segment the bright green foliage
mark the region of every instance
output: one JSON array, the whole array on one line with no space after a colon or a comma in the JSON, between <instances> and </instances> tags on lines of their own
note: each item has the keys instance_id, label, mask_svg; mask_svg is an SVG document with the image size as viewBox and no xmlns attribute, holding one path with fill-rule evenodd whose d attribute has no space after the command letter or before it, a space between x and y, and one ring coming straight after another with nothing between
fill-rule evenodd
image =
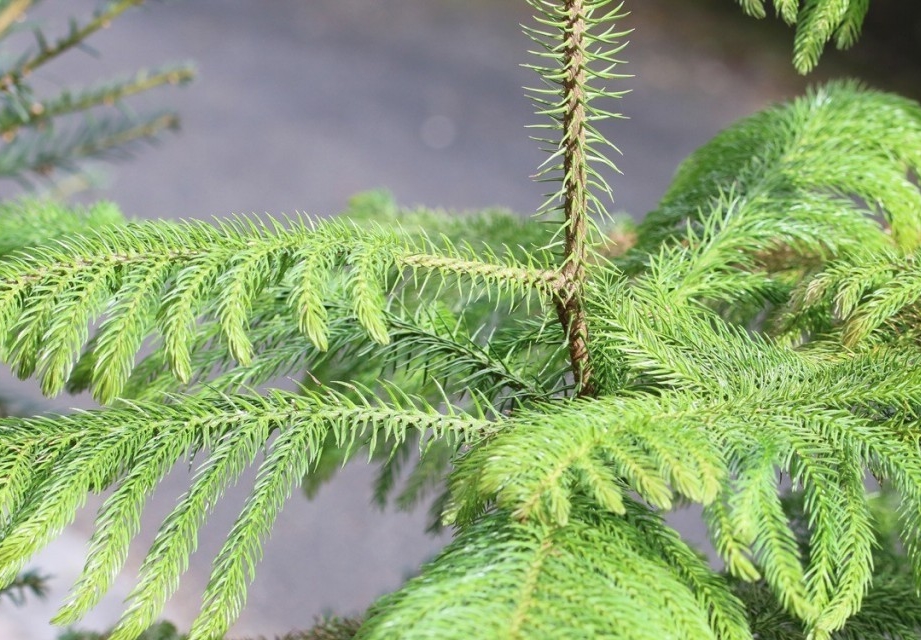
<instances>
[{"instance_id":1,"label":"bright green foliage","mask_svg":"<svg viewBox=\"0 0 921 640\"><path fill-rule=\"evenodd\" d=\"M6 256L14 251L62 238L67 235L81 232L87 229L102 229L124 223L123 216L117 207L111 203L101 202L83 210L63 206L52 201L36 201L28 200L12 201L0 205L0 256Z\"/></svg>"},{"instance_id":2,"label":"bright green foliage","mask_svg":"<svg viewBox=\"0 0 921 640\"><path fill-rule=\"evenodd\" d=\"M903 561L896 531L897 525L888 492L870 497L870 507L878 530L873 552L876 571L874 582L865 598L860 612L850 619L846 627L833 636L839 640L910 640L916 638L921 627L921 613L915 584ZM752 631L765 640L806 640L807 636L801 623L780 608L763 583L746 583L736 580L732 585L733 592L744 602ZM803 535L808 533L801 501L795 497L784 500L786 511L790 516L802 548L808 548L808 542Z\"/></svg>"},{"instance_id":3,"label":"bright green foliage","mask_svg":"<svg viewBox=\"0 0 921 640\"><path fill-rule=\"evenodd\" d=\"M0 513L4 513L5 529L0 546L0 583L9 583L31 555L68 525L88 493L116 483L113 492L100 510L84 573L56 620L69 624L100 599L124 562L130 541L137 534L141 509L149 493L177 461L198 454L203 456L192 486L165 521L142 568L138 586L129 599L127 612L111 639L134 638L151 624L174 588L196 544L196 531L222 492L256 457L275 433L251 496L215 562L215 571L205 595L207 604L192 637L210 638L220 634L242 606L253 563L259 559L261 542L289 493L313 463L321 444L330 432L339 448L354 449L358 440L367 441L373 450L387 442L402 442L411 433L468 443L493 431L492 424L480 417L440 413L393 391L387 405L370 398L357 404L343 395L289 394L275 392L265 396L190 396L169 404L141 404L74 416L10 421L0 427L0 436L7 447L0 456L3 483L0 487Z\"/></svg>"},{"instance_id":4,"label":"bright green foliage","mask_svg":"<svg viewBox=\"0 0 921 640\"><path fill-rule=\"evenodd\" d=\"M370 612L370 621L358 631L357 639L413 638L493 638L498 640L524 638L584 638L617 637L626 630L631 638L654 640L670 637L690 638L749 637L743 609L723 580L713 574L701 559L644 507L630 501L624 518L601 514L589 504L579 504L571 521L564 526L543 525L537 522L521 522L504 511L494 512L464 530L443 554L402 590L379 601Z\"/></svg>"},{"instance_id":5,"label":"bright green foliage","mask_svg":"<svg viewBox=\"0 0 921 640\"><path fill-rule=\"evenodd\" d=\"M803 334L825 335L839 339L848 347L878 343L903 342L918 342L918 302L921 297L917 251L906 254L891 251L878 253L858 253L831 264L814 278L797 288L792 299L790 312L783 320L782 329L801 340Z\"/></svg>"},{"instance_id":6,"label":"bright green foliage","mask_svg":"<svg viewBox=\"0 0 921 640\"><path fill-rule=\"evenodd\" d=\"M921 244L921 193L909 178L910 172L921 172L921 108L915 102L893 95L867 90L852 82L839 82L811 90L808 95L793 102L761 112L725 130L690 157L682 165L661 203L640 225L637 258L656 251L661 242L686 233L686 223L717 215L714 202L737 209L730 215L767 226L766 217L776 222L762 234L765 242L782 222L802 227L804 233L825 226L818 240L833 232L826 242L845 242L877 251L894 243L902 250L913 250ZM885 231L861 213L884 216L889 228Z\"/></svg>"},{"instance_id":7,"label":"bright green foliage","mask_svg":"<svg viewBox=\"0 0 921 640\"><path fill-rule=\"evenodd\" d=\"M248 331L255 313L265 311L263 299L284 301L271 312L287 314L287 322L322 352L330 347L328 298L343 298L347 311L377 344L389 345L385 296L395 280L405 278L421 287L443 288L449 278L493 289L498 296L549 290L555 275L536 266L536 258L522 264L511 257L478 262L472 249L442 241L443 249L425 241L416 242L388 228L365 229L343 222L314 223L297 219L278 223L241 219L216 227L196 222L131 224L31 249L0 263L0 330L10 337L2 352L21 378L37 374L47 395L58 394L67 383L88 336L86 323L103 317L83 367L77 367L101 402L107 403L121 396L143 342L154 331L162 338L163 350L171 372L183 383L192 379L192 347L200 330L197 320L214 321L214 335L222 341L222 349L244 367L253 363L254 347Z\"/></svg>"},{"instance_id":8,"label":"bright green foliage","mask_svg":"<svg viewBox=\"0 0 921 640\"><path fill-rule=\"evenodd\" d=\"M613 98L621 12L601 0L533 0L546 92L536 92L540 113L550 118L550 159L541 178L557 182L547 206L552 227L493 211L455 218L433 210L401 211L382 193L356 198L343 218L319 223L305 218L119 225L108 206L77 213L36 201L8 207L0 272L0 354L23 376L37 376L45 393L89 389L109 407L72 416L0 420L0 586L13 585L22 566L69 523L89 493L107 490L83 573L56 619L71 624L97 603L123 566L148 496L177 461L195 461L193 483L158 530L112 640L143 638L182 578L201 526L227 487L249 467L258 466L254 488L217 557L190 640L220 639L242 609L263 544L283 503L299 484L311 495L346 461L361 453L380 465L374 497L409 508L434 489L437 517L455 527L456 539L420 575L372 606L363 622L330 621L294 638L518 638L857 639L916 638L921 632L921 458L918 419L921 403L921 277L917 265L921 241L921 106L844 81L813 89L805 98L759 113L724 132L685 161L658 208L638 228L634 245L611 248L588 215L604 213L601 137L593 122L612 115L596 99ZM867 3L776 1L784 18L798 21L798 62L808 67L828 38L853 39ZM662 521L662 513L688 502L700 505L724 571L719 573ZM254 391L292 373L305 381L301 392ZM48 220L46 237L38 236L31 212ZM866 491L870 477L884 488L881 497Z\"/></svg>"},{"instance_id":9,"label":"bright green foliage","mask_svg":"<svg viewBox=\"0 0 921 640\"><path fill-rule=\"evenodd\" d=\"M794 64L801 73L807 73L815 67L826 44L833 39L839 49L848 48L856 42L859 36L863 22L869 8L870 0L772 0L777 13L788 24L797 26L794 55ZM766 14L764 0L737 0L748 14L762 19Z\"/></svg>"}]
</instances>

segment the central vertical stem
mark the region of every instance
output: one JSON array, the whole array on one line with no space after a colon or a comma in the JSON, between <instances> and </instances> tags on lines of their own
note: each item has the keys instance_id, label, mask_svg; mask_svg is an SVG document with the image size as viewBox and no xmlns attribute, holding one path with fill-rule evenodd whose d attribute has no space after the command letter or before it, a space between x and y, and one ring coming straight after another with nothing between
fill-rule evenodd
<instances>
[{"instance_id":1,"label":"central vertical stem","mask_svg":"<svg viewBox=\"0 0 921 640\"><path fill-rule=\"evenodd\" d=\"M585 145L586 141L585 85L586 79L584 39L586 26L584 0L565 0L567 38L563 58L565 64L563 86L566 105L563 121L563 204L566 221L566 231L562 274L567 284L559 293L557 312L567 334L570 357L580 396L594 395L587 343L588 333L582 297L585 272L588 205L588 171Z\"/></svg>"}]
</instances>

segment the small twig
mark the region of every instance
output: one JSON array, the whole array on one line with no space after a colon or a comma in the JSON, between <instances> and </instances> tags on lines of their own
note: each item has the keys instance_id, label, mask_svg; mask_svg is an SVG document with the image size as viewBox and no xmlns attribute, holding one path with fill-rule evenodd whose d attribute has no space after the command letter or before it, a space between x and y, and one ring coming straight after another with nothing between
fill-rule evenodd
<instances>
[{"instance_id":1,"label":"small twig","mask_svg":"<svg viewBox=\"0 0 921 640\"><path fill-rule=\"evenodd\" d=\"M74 27L68 35L60 39L53 44L41 46L36 54L22 62L14 69L6 73L0 80L0 89L8 91L12 87L19 84L23 79L37 68L70 49L77 46L89 36L101 29L108 27L112 20L116 18L129 8L142 4L145 0L117 0L108 5L105 9L98 12L87 24L79 28ZM17 5L13 5L6 11L10 12ZM21 11L13 15L17 18Z\"/></svg>"},{"instance_id":2,"label":"small twig","mask_svg":"<svg viewBox=\"0 0 921 640\"><path fill-rule=\"evenodd\" d=\"M53 99L29 105L29 112L26 116L23 111L10 106L0 111L0 133L5 138L14 134L18 128L28 125L35 125L58 116L84 111L100 105L112 105L127 97L167 84L182 84L194 79L194 71L186 67L177 67L151 73L146 71L137 74L133 79L127 80L123 83L91 89L81 94L75 95L67 93Z\"/></svg>"},{"instance_id":3,"label":"small twig","mask_svg":"<svg viewBox=\"0 0 921 640\"><path fill-rule=\"evenodd\" d=\"M27 594L31 594L39 598L44 598L48 592L47 576L43 576L34 571L30 571L21 574L8 585L0 590L0 597L7 596L14 604L19 605L24 604Z\"/></svg>"}]
</instances>

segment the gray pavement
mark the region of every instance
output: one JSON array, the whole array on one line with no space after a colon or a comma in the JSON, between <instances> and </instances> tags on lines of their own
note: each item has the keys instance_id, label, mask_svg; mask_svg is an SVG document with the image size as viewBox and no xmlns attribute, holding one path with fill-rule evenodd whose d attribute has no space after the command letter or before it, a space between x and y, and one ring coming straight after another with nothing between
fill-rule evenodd
<instances>
[{"instance_id":1,"label":"gray pavement","mask_svg":"<svg viewBox=\"0 0 921 640\"><path fill-rule=\"evenodd\" d=\"M496 205L529 214L540 203L542 190L528 178L543 158L523 128L536 120L519 87L534 81L520 66L529 44L517 27L529 17L523 2L474 0L191 0L158 4L126 16L93 42L101 58L77 54L47 69L47 89L167 60L194 59L201 79L189 89L166 91L142 102L175 105L183 115L183 133L115 168L111 188L95 194L117 201L129 215L146 218L209 217L248 212L334 214L356 191L389 187L401 203L465 209ZM313 502L294 496L278 523L235 634L272 634L310 625L315 615L330 610L345 614L360 612L376 596L395 587L445 541L423 535L424 514L380 513L368 505L371 471L359 463L351 466ZM625 70L639 76L623 85L634 90L620 105L633 120L612 122L604 127L626 156L617 162L625 175L613 178L617 208L639 215L654 205L679 160L726 124L786 91L762 73L753 81L752 70L721 57L688 52L677 43L674 30L683 28L663 14L660 1L642 0L625 26L636 27ZM69 530L35 562L57 575L49 603L20 609L0 606L0 640L49 640L55 634L45 623L79 569L95 501ZM194 616L212 557L234 517L247 487L235 488L209 526L182 589L169 606L167 616L184 625ZM114 593L86 623L98 629L114 621L155 527L188 477L179 469L154 498L145 520L145 530ZM91 406L86 398L37 399L32 384L4 381L0 393L31 409ZM43 3L46 14L57 20L63 11L93 6L88 0ZM691 517L682 526L692 540L704 537Z\"/></svg>"}]
</instances>

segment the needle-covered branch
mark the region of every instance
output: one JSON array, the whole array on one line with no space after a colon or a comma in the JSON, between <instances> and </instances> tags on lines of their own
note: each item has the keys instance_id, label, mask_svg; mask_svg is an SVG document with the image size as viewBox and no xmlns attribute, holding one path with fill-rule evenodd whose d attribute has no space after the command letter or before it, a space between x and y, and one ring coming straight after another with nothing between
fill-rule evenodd
<instances>
[{"instance_id":1,"label":"needle-covered branch","mask_svg":"<svg viewBox=\"0 0 921 640\"><path fill-rule=\"evenodd\" d=\"M192 376L191 359L199 319L214 319L221 327L221 338L232 357L245 366L253 360L251 323L262 292L284 291L286 317L322 352L329 347L327 308L334 282L350 308L350 313L378 344L390 343L386 312L388 294L400 281L413 282L435 294L451 280L463 287L492 289L499 298L537 293L552 297L553 273L534 265L496 257L476 260L470 250L447 245L440 250L385 228L365 229L340 221L318 223L302 218L273 221L240 219L213 226L201 223L145 223L103 229L92 235L74 236L12 256L0 264L0 328L8 336L2 353L21 377L37 373L47 395L62 391L89 336L89 323L102 318L92 352L92 385L97 398L108 403L120 395L133 369L136 356L148 335L159 334L173 374L185 382Z\"/></svg>"},{"instance_id":2,"label":"needle-covered branch","mask_svg":"<svg viewBox=\"0 0 921 640\"><path fill-rule=\"evenodd\" d=\"M539 115L549 118L550 123L539 127L558 132L558 138L539 138L550 155L536 176L542 182L559 182L559 189L549 196L544 208L545 212L562 211L564 220L561 232L564 238L560 269L562 283L555 303L559 321L567 333L572 370L581 395L592 396L595 392L588 348L589 332L582 301L582 291L589 254L590 227L595 224L591 216L606 216L606 208L595 191L610 195L611 191L598 168L617 170L604 153L604 146L614 148L597 130L594 123L617 115L597 106L598 99L620 98L626 92L612 92L603 83L625 77L613 71L621 62L614 57L625 46L618 41L629 32L615 30L614 22L625 16L618 8L608 13L608 0L569 0L559 3L528 0L537 12L538 27L526 27L525 32L542 49L534 53L541 59L539 65L527 65L539 74L547 88L529 89Z\"/></svg>"}]
</instances>

